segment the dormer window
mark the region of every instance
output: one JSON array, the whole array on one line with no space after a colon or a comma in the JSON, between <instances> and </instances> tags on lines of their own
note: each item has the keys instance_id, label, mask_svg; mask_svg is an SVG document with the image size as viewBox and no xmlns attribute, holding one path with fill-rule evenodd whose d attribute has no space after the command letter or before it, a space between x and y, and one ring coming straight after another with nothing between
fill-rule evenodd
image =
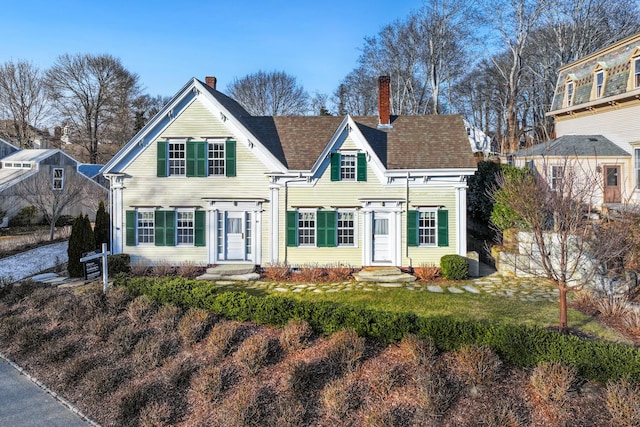
<instances>
[{"instance_id":1,"label":"dormer window","mask_svg":"<svg viewBox=\"0 0 640 427\"><path fill-rule=\"evenodd\" d=\"M572 81L568 81L566 85L566 106L569 107L573 105L574 88L574 84Z\"/></svg>"},{"instance_id":2,"label":"dormer window","mask_svg":"<svg viewBox=\"0 0 640 427\"><path fill-rule=\"evenodd\" d=\"M634 74L633 72L634 89L639 88L640 88L640 56L639 58L635 58L633 62L634 64Z\"/></svg>"},{"instance_id":3,"label":"dormer window","mask_svg":"<svg viewBox=\"0 0 640 427\"><path fill-rule=\"evenodd\" d=\"M598 99L602 97L604 92L604 71L597 71L595 75L595 98Z\"/></svg>"}]
</instances>

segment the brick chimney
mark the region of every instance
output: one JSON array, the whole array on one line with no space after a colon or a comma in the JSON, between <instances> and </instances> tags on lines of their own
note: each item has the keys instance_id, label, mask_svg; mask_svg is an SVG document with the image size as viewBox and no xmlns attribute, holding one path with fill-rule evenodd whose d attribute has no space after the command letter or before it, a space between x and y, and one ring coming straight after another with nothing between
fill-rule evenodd
<instances>
[{"instance_id":1,"label":"brick chimney","mask_svg":"<svg viewBox=\"0 0 640 427\"><path fill-rule=\"evenodd\" d=\"M209 86L215 90L216 88L217 81L216 77L212 76L207 76L205 79L205 83Z\"/></svg>"},{"instance_id":2,"label":"brick chimney","mask_svg":"<svg viewBox=\"0 0 640 427\"><path fill-rule=\"evenodd\" d=\"M378 101L379 123L378 127L391 127L390 122L390 76L380 76L378 79Z\"/></svg>"}]
</instances>

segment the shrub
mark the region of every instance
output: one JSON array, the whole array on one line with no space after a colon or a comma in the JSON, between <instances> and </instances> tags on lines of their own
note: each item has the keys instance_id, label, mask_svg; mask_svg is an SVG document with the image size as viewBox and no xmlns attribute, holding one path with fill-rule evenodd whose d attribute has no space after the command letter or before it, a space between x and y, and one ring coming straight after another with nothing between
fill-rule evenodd
<instances>
[{"instance_id":1,"label":"shrub","mask_svg":"<svg viewBox=\"0 0 640 427\"><path fill-rule=\"evenodd\" d=\"M240 324L230 321L225 321L217 324L213 327L207 338L206 344L207 348L211 353L214 358L218 358L226 356L238 337L240 330Z\"/></svg>"},{"instance_id":2,"label":"shrub","mask_svg":"<svg viewBox=\"0 0 640 427\"><path fill-rule=\"evenodd\" d=\"M113 354L120 356L126 356L130 354L140 337L139 333L131 324L123 324L115 328L109 336L108 343Z\"/></svg>"},{"instance_id":3,"label":"shrub","mask_svg":"<svg viewBox=\"0 0 640 427\"><path fill-rule=\"evenodd\" d=\"M145 370L161 366L167 358L178 353L180 347L179 340L170 336L158 335L148 335L142 337L137 343L132 352L132 360L136 366L144 368Z\"/></svg>"},{"instance_id":4,"label":"shrub","mask_svg":"<svg viewBox=\"0 0 640 427\"><path fill-rule=\"evenodd\" d=\"M72 226L75 219L76 218L72 215L62 215L56 220L55 225L55 227L61 227Z\"/></svg>"},{"instance_id":5,"label":"shrub","mask_svg":"<svg viewBox=\"0 0 640 427\"><path fill-rule=\"evenodd\" d=\"M627 299L625 298L610 296L597 300L597 306L600 313L604 317L621 317L625 315L628 310Z\"/></svg>"},{"instance_id":6,"label":"shrub","mask_svg":"<svg viewBox=\"0 0 640 427\"><path fill-rule=\"evenodd\" d=\"M279 263L269 264L263 268L263 274L265 278L271 281L275 281L279 282L286 281L289 276L290 272L290 268L287 264Z\"/></svg>"},{"instance_id":7,"label":"shrub","mask_svg":"<svg viewBox=\"0 0 640 427\"><path fill-rule=\"evenodd\" d=\"M115 254L113 255L108 255L107 258L108 267L110 276L123 273L126 274L132 273L131 272L130 254Z\"/></svg>"},{"instance_id":8,"label":"shrub","mask_svg":"<svg viewBox=\"0 0 640 427\"><path fill-rule=\"evenodd\" d=\"M432 281L441 275L441 269L433 264L431 263L423 263L413 269L413 273L419 280L424 282L428 282Z\"/></svg>"},{"instance_id":9,"label":"shrub","mask_svg":"<svg viewBox=\"0 0 640 427\"><path fill-rule=\"evenodd\" d=\"M18 227L31 226L39 210L34 206L26 206L21 208L19 212L13 217L9 221L9 227Z\"/></svg>"},{"instance_id":10,"label":"shrub","mask_svg":"<svg viewBox=\"0 0 640 427\"><path fill-rule=\"evenodd\" d=\"M238 380L238 376L236 371L233 367L227 366L212 365L201 368L192 379L191 388L196 398L203 402L218 402L222 397L225 391L231 388Z\"/></svg>"},{"instance_id":11,"label":"shrub","mask_svg":"<svg viewBox=\"0 0 640 427\"><path fill-rule=\"evenodd\" d=\"M328 266L326 269L327 280L331 282L341 282L349 280L354 269L351 266L345 265L339 263L334 265Z\"/></svg>"},{"instance_id":12,"label":"shrub","mask_svg":"<svg viewBox=\"0 0 640 427\"><path fill-rule=\"evenodd\" d=\"M317 283L325 281L326 277L326 272L324 268L316 264L315 265L305 265L300 267L299 272L295 275L295 279L304 282L313 283Z\"/></svg>"},{"instance_id":13,"label":"shrub","mask_svg":"<svg viewBox=\"0 0 640 427\"><path fill-rule=\"evenodd\" d=\"M275 392L270 386L258 386L254 384L247 384L238 388L235 394L229 397L227 400L229 416L227 420L230 426L263 426L272 425L269 419L269 414L267 411L275 400Z\"/></svg>"},{"instance_id":14,"label":"shrub","mask_svg":"<svg viewBox=\"0 0 640 427\"><path fill-rule=\"evenodd\" d=\"M342 330L333 334L329 340L329 345L326 356L329 369L336 373L340 373L344 371L351 372L355 369L356 364L360 361L364 351L365 339L358 336L354 330Z\"/></svg>"},{"instance_id":15,"label":"shrub","mask_svg":"<svg viewBox=\"0 0 640 427\"><path fill-rule=\"evenodd\" d=\"M605 396L606 402L606 406L611 416L611 424L622 427L630 427L640 425L640 387L636 384L624 379L617 382L612 382L607 385Z\"/></svg>"},{"instance_id":16,"label":"shrub","mask_svg":"<svg viewBox=\"0 0 640 427\"><path fill-rule=\"evenodd\" d=\"M140 325L148 323L148 322L156 310L156 305L145 295L141 295L130 302L127 311L127 315L129 319L134 324Z\"/></svg>"},{"instance_id":17,"label":"shrub","mask_svg":"<svg viewBox=\"0 0 640 427\"><path fill-rule=\"evenodd\" d=\"M443 277L449 280L462 280L468 278L468 264L467 259L459 255L451 254L442 257L440 261L440 267Z\"/></svg>"},{"instance_id":18,"label":"shrub","mask_svg":"<svg viewBox=\"0 0 640 427\"><path fill-rule=\"evenodd\" d=\"M188 310L178 323L178 331L186 345L191 345L203 339L214 320L213 316L206 310L195 308L193 308Z\"/></svg>"},{"instance_id":19,"label":"shrub","mask_svg":"<svg viewBox=\"0 0 640 427\"><path fill-rule=\"evenodd\" d=\"M165 333L170 333L174 331L180 319L181 314L180 310L176 307L171 305L162 305L157 311L154 315L149 325L156 327L160 332Z\"/></svg>"},{"instance_id":20,"label":"shrub","mask_svg":"<svg viewBox=\"0 0 640 427\"><path fill-rule=\"evenodd\" d=\"M568 391L576 377L576 373L573 368L563 363L557 362L542 362L532 372L529 383L532 391L536 397L544 402L562 405L566 401Z\"/></svg>"},{"instance_id":21,"label":"shrub","mask_svg":"<svg viewBox=\"0 0 640 427\"><path fill-rule=\"evenodd\" d=\"M409 355L409 362L419 366L428 366L432 364L437 353L437 348L434 341L431 337L421 338L413 334L408 334L403 337L400 343L400 347Z\"/></svg>"},{"instance_id":22,"label":"shrub","mask_svg":"<svg viewBox=\"0 0 640 427\"><path fill-rule=\"evenodd\" d=\"M280 335L279 340L281 347L287 352L291 353L305 348L313 333L312 329L306 321L299 319L291 319L283 329Z\"/></svg>"},{"instance_id":23,"label":"shrub","mask_svg":"<svg viewBox=\"0 0 640 427\"><path fill-rule=\"evenodd\" d=\"M454 354L454 360L453 369L463 381L475 388L480 385L489 384L495 379L502 364L497 355L488 347L480 345L466 345Z\"/></svg>"},{"instance_id":24,"label":"shrub","mask_svg":"<svg viewBox=\"0 0 640 427\"><path fill-rule=\"evenodd\" d=\"M106 314L100 313L90 318L86 323L86 327L89 332L99 338L99 340L106 341L114 327L116 323L112 316Z\"/></svg>"},{"instance_id":25,"label":"shrub","mask_svg":"<svg viewBox=\"0 0 640 427\"><path fill-rule=\"evenodd\" d=\"M104 203L101 199L96 213L95 220L94 228L95 248L101 251L102 246L103 242L107 244L107 250L109 250L110 244L110 217L105 208Z\"/></svg>"},{"instance_id":26,"label":"shrub","mask_svg":"<svg viewBox=\"0 0 640 427\"><path fill-rule=\"evenodd\" d=\"M200 268L195 262L191 261L185 261L180 264L177 269L177 274L182 277L193 279L200 274Z\"/></svg>"},{"instance_id":27,"label":"shrub","mask_svg":"<svg viewBox=\"0 0 640 427\"><path fill-rule=\"evenodd\" d=\"M155 277L161 278L174 275L175 271L174 267L173 267L169 261L165 260L161 260L154 264L151 269L151 274Z\"/></svg>"},{"instance_id":28,"label":"shrub","mask_svg":"<svg viewBox=\"0 0 640 427\"><path fill-rule=\"evenodd\" d=\"M149 274L151 268L147 264L142 262L143 261L136 261L130 264L130 272L132 276L137 277L141 277L145 276Z\"/></svg>"},{"instance_id":29,"label":"shrub","mask_svg":"<svg viewBox=\"0 0 640 427\"><path fill-rule=\"evenodd\" d=\"M404 365L396 363L389 366L386 364L378 363L374 361L376 364L370 377L369 384L373 392L382 398L386 397L393 389L405 382L407 373Z\"/></svg>"},{"instance_id":30,"label":"shrub","mask_svg":"<svg viewBox=\"0 0 640 427\"><path fill-rule=\"evenodd\" d=\"M159 427L171 425L172 415L172 406L166 402L150 402L140 410L140 427Z\"/></svg>"},{"instance_id":31,"label":"shrub","mask_svg":"<svg viewBox=\"0 0 640 427\"><path fill-rule=\"evenodd\" d=\"M418 392L415 397L416 403L421 410L428 414L440 415L445 413L455 402L460 392L460 385L452 380L445 369L430 369L432 370L418 369L414 375Z\"/></svg>"},{"instance_id":32,"label":"shrub","mask_svg":"<svg viewBox=\"0 0 640 427\"><path fill-rule=\"evenodd\" d=\"M350 377L335 379L327 385L322 392L322 402L326 412L332 419L341 423L345 420L363 404L363 394L362 385ZM349 425L347 422L345 425Z\"/></svg>"},{"instance_id":33,"label":"shrub","mask_svg":"<svg viewBox=\"0 0 640 427\"><path fill-rule=\"evenodd\" d=\"M246 339L239 347L235 354L235 359L239 365L243 366L250 374L254 375L258 372L260 368L266 365L269 359L271 352L271 344L269 338L260 334L256 334Z\"/></svg>"},{"instance_id":34,"label":"shrub","mask_svg":"<svg viewBox=\"0 0 640 427\"><path fill-rule=\"evenodd\" d=\"M75 220L73 225L71 234L69 239L68 250L68 259L67 268L70 277L82 277L84 274L84 268L83 264L80 260L84 253L93 251L95 248L95 243L92 228L88 216L80 214Z\"/></svg>"}]
</instances>

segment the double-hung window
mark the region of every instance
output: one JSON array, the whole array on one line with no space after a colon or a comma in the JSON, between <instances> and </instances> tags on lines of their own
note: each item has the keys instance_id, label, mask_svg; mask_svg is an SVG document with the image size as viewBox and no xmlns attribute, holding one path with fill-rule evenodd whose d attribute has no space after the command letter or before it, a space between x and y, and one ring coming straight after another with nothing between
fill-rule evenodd
<instances>
[{"instance_id":1,"label":"double-hung window","mask_svg":"<svg viewBox=\"0 0 640 427\"><path fill-rule=\"evenodd\" d=\"M147 211L138 211L137 220L137 244L154 244L154 218L155 214L153 210Z\"/></svg>"},{"instance_id":2,"label":"double-hung window","mask_svg":"<svg viewBox=\"0 0 640 427\"><path fill-rule=\"evenodd\" d=\"M340 156L340 181L356 181L357 158L356 155L351 155L344 154Z\"/></svg>"},{"instance_id":3,"label":"double-hung window","mask_svg":"<svg viewBox=\"0 0 640 427\"><path fill-rule=\"evenodd\" d=\"M602 97L604 93L604 71L597 71L595 77L595 98L598 99Z\"/></svg>"},{"instance_id":4,"label":"double-hung window","mask_svg":"<svg viewBox=\"0 0 640 427\"><path fill-rule=\"evenodd\" d=\"M640 58L636 58L635 60L634 58L634 88L640 88Z\"/></svg>"},{"instance_id":5,"label":"double-hung window","mask_svg":"<svg viewBox=\"0 0 640 427\"><path fill-rule=\"evenodd\" d=\"M194 242L194 211L178 211L176 216L177 222L176 228L177 236L177 245L192 245Z\"/></svg>"},{"instance_id":6,"label":"double-hung window","mask_svg":"<svg viewBox=\"0 0 640 427\"><path fill-rule=\"evenodd\" d=\"M562 166L551 166L551 188L554 190L560 189L562 182L564 174L564 167Z\"/></svg>"},{"instance_id":7,"label":"double-hung window","mask_svg":"<svg viewBox=\"0 0 640 427\"><path fill-rule=\"evenodd\" d=\"M363 152L342 153L340 152L331 153L330 165L331 169L331 181L344 181L351 182L356 181L360 182L367 181L367 163L366 154Z\"/></svg>"},{"instance_id":8,"label":"double-hung window","mask_svg":"<svg viewBox=\"0 0 640 427\"><path fill-rule=\"evenodd\" d=\"M315 246L316 242L316 211L299 211L298 214L297 224L298 234L298 246Z\"/></svg>"},{"instance_id":9,"label":"double-hung window","mask_svg":"<svg viewBox=\"0 0 640 427\"><path fill-rule=\"evenodd\" d=\"M62 168L54 168L52 174L52 188L55 190L63 190L64 184L64 169Z\"/></svg>"},{"instance_id":10,"label":"double-hung window","mask_svg":"<svg viewBox=\"0 0 640 427\"><path fill-rule=\"evenodd\" d=\"M217 142L211 143L211 141L208 145L208 176L225 176L225 142Z\"/></svg>"},{"instance_id":11,"label":"double-hung window","mask_svg":"<svg viewBox=\"0 0 640 427\"><path fill-rule=\"evenodd\" d=\"M569 107L573 105L574 87L574 83L571 81L566 83L566 106Z\"/></svg>"},{"instance_id":12,"label":"double-hung window","mask_svg":"<svg viewBox=\"0 0 640 427\"><path fill-rule=\"evenodd\" d=\"M186 174L186 151L185 142L169 142L168 147L169 175L173 175L182 176Z\"/></svg>"},{"instance_id":13,"label":"double-hung window","mask_svg":"<svg viewBox=\"0 0 640 427\"><path fill-rule=\"evenodd\" d=\"M337 213L337 246L356 246L356 224L355 220L356 216L356 211L345 211L339 210Z\"/></svg>"},{"instance_id":14,"label":"double-hung window","mask_svg":"<svg viewBox=\"0 0 640 427\"><path fill-rule=\"evenodd\" d=\"M435 210L428 210L424 211L422 210L418 212L418 246L436 246L437 242L437 219Z\"/></svg>"}]
</instances>

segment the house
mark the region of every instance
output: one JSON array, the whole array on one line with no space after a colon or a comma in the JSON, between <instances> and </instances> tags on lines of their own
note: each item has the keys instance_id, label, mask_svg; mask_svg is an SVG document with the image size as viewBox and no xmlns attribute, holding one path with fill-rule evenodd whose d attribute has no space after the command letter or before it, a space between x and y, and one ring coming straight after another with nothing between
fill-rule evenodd
<instances>
[{"instance_id":1,"label":"house","mask_svg":"<svg viewBox=\"0 0 640 427\"><path fill-rule=\"evenodd\" d=\"M589 148L577 149L574 158L585 160L593 166L596 173L600 175L604 203L639 202L640 194L640 119L640 39L640 32L561 68L550 112L546 114L555 119L555 133L558 138L570 136L572 145L580 139L589 147L603 144L602 149L594 152ZM610 143L614 144L620 150L614 150ZM546 172L552 177L551 170ZM592 141L593 137L600 141Z\"/></svg>"},{"instance_id":2,"label":"house","mask_svg":"<svg viewBox=\"0 0 640 427\"><path fill-rule=\"evenodd\" d=\"M77 161L58 149L29 149L21 150L17 149L0 159L0 209L4 210L8 218L15 216L23 207L33 204L33 200L28 200L37 196L39 202L62 205L66 204L61 214L68 215L76 215L84 213L94 217L100 200L107 200L108 196L107 189L79 172ZM71 194L80 194L68 201Z\"/></svg>"},{"instance_id":3,"label":"house","mask_svg":"<svg viewBox=\"0 0 640 427\"><path fill-rule=\"evenodd\" d=\"M379 80L379 117L328 116L252 117L239 104L216 89L216 78L207 76L206 83L192 78L154 118L103 167L102 172L109 180L112 223L112 252L130 254L133 261L211 264L330 264L407 266L438 262L444 254L466 255L466 178L477 169L460 115L390 116L388 76Z\"/></svg>"}]
</instances>

